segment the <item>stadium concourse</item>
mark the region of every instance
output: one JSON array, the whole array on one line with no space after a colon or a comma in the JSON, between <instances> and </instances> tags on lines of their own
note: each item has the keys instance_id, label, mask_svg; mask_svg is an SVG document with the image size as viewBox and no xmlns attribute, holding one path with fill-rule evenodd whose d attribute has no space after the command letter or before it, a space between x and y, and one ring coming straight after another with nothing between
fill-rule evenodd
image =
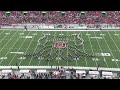
<instances>
[{"instance_id":1,"label":"stadium concourse","mask_svg":"<svg viewBox=\"0 0 120 90\"><path fill-rule=\"evenodd\" d=\"M120 36L119 38L120 20L120 11L0 11L0 79L120 79L120 70L119 55L120 51L119 42ZM43 26L45 25L47 29L48 25L50 27L46 30ZM37 30L33 28L37 26ZM109 28L113 30L108 30Z\"/></svg>"}]
</instances>

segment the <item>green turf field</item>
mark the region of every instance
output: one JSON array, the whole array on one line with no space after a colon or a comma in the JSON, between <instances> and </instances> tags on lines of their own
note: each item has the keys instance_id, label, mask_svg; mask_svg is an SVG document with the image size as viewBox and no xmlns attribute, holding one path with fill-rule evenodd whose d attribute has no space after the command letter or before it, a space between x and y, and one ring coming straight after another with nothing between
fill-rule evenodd
<instances>
[{"instance_id":1,"label":"green turf field","mask_svg":"<svg viewBox=\"0 0 120 90\"><path fill-rule=\"evenodd\" d=\"M61 66L76 66L91 67L95 67L98 65L100 65L100 67L117 68L119 68L120 66L120 31L32 31L4 30L0 30L0 65L7 66L9 65L12 66L16 65L17 62L20 66L45 66L56 65L57 63ZM95 57L84 57L80 58L83 53L87 53L89 55L95 55ZM57 43L57 46L64 46L64 48L57 48L54 46L57 41L61 41L65 44L63 45L61 42ZM26 54L32 54L32 56L26 56ZM73 57L76 56L78 55L77 59ZM80 38L79 40L78 38L78 33ZM85 40L83 41L85 42L82 41L81 39ZM84 43L82 44L81 44L82 42Z\"/></svg>"}]
</instances>

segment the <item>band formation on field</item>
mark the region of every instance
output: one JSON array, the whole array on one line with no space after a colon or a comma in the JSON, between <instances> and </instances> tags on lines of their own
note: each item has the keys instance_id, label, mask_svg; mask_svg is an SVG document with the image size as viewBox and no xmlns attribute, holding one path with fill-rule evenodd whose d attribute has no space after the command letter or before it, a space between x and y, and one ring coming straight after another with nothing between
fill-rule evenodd
<instances>
[{"instance_id":1,"label":"band formation on field","mask_svg":"<svg viewBox=\"0 0 120 90\"><path fill-rule=\"evenodd\" d=\"M95 57L95 56L91 54L87 54L87 53L82 51L81 48L84 43L84 41L80 36L80 32L79 34L65 35L63 37L63 34L59 34L58 36L54 35L46 34L43 33L42 35L44 36L42 37L38 40L38 44L37 44L38 46L36 51L35 52L25 53L24 56L26 58L33 57L34 59L38 59L48 61L58 60L62 60L71 62L73 60L80 60L84 57L91 57L91 58ZM74 38L74 40L73 40L69 38Z\"/></svg>"}]
</instances>

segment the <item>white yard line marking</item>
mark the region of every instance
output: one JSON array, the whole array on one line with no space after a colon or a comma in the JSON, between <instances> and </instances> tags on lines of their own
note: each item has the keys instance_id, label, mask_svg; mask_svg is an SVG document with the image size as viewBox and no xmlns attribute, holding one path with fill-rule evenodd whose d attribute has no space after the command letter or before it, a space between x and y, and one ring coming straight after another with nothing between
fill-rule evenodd
<instances>
[{"instance_id":1,"label":"white yard line marking","mask_svg":"<svg viewBox=\"0 0 120 90\"><path fill-rule=\"evenodd\" d=\"M20 38L18 37L15 42L15 44L14 42L11 48L7 48L9 49L4 57L6 57L13 48L16 43L17 43ZM3 61L0 62L1 64L2 62ZM24 32L24 31L23 30L23 32ZM5 48L4 47L4 49L5 49Z\"/></svg>"},{"instance_id":2,"label":"white yard line marking","mask_svg":"<svg viewBox=\"0 0 120 90\"><path fill-rule=\"evenodd\" d=\"M54 46L52 45L52 48L51 48L50 55L51 55L53 47L54 48ZM54 34L53 42L54 42L55 36L56 35L56 32ZM48 61L48 66L49 66L49 61ZM53 44L53 43L52 44Z\"/></svg>"},{"instance_id":3,"label":"white yard line marking","mask_svg":"<svg viewBox=\"0 0 120 90\"><path fill-rule=\"evenodd\" d=\"M26 37L18 49L17 52L19 51L27 38ZM17 54L15 54L9 64L10 65L14 59ZM27 35L29 35L31 33L29 32Z\"/></svg>"},{"instance_id":4,"label":"white yard line marking","mask_svg":"<svg viewBox=\"0 0 120 90\"><path fill-rule=\"evenodd\" d=\"M111 36L108 31L107 32L109 35L111 39L119 51L119 49L118 47ZM119 69L119 66L117 62L116 63ZM115 59L115 58L114 57L114 59Z\"/></svg>"},{"instance_id":5,"label":"white yard line marking","mask_svg":"<svg viewBox=\"0 0 120 90\"><path fill-rule=\"evenodd\" d=\"M42 30L44 29L40 29L38 30L26 30L29 31L86 31L86 30L76 29L46 29ZM88 31L101 31L99 30L87 30Z\"/></svg>"},{"instance_id":6,"label":"white yard line marking","mask_svg":"<svg viewBox=\"0 0 120 90\"><path fill-rule=\"evenodd\" d=\"M100 45L98 41L98 39L96 39L97 42L101 52L102 54L103 52ZM107 67L108 67L108 65L106 61L106 58L103 56L105 62ZM95 32L93 32L95 36L96 38L96 36Z\"/></svg>"},{"instance_id":7,"label":"white yard line marking","mask_svg":"<svg viewBox=\"0 0 120 90\"><path fill-rule=\"evenodd\" d=\"M59 51L58 58L60 55L60 49L59 47ZM58 66L59 64L59 58L58 60ZM61 33L62 35L62 32ZM59 41L59 38L58 39Z\"/></svg>"},{"instance_id":8,"label":"white yard line marking","mask_svg":"<svg viewBox=\"0 0 120 90\"><path fill-rule=\"evenodd\" d=\"M12 37L8 40L10 41L6 41L8 42L4 45L4 47L3 46L1 50L0 51L1 52L8 43L12 40L12 38L16 35L17 31L13 34L15 35L12 35ZM6 37L6 36L5 35L5 37ZM3 38L3 40L4 40L4 39ZM1 41L2 41L2 40L1 39Z\"/></svg>"},{"instance_id":9,"label":"white yard line marking","mask_svg":"<svg viewBox=\"0 0 120 90\"><path fill-rule=\"evenodd\" d=\"M41 60L40 58L38 65L39 67ZM45 45L46 41L47 43L47 38L46 40L43 45ZM43 33L43 32L42 31L42 33ZM48 36L47 37L48 39Z\"/></svg>"},{"instance_id":10,"label":"white yard line marking","mask_svg":"<svg viewBox=\"0 0 120 90\"><path fill-rule=\"evenodd\" d=\"M117 36L119 39L120 41L120 38L118 34ZM116 50L120 52L120 49ZM115 30L114 32L117 34Z\"/></svg>"},{"instance_id":11,"label":"white yard line marking","mask_svg":"<svg viewBox=\"0 0 120 90\"><path fill-rule=\"evenodd\" d=\"M33 58L32 56L28 65L30 65ZM37 48L37 44L36 46L33 52L35 52ZM47 42L48 37L48 35L46 40Z\"/></svg>"},{"instance_id":12,"label":"white yard line marking","mask_svg":"<svg viewBox=\"0 0 120 90\"><path fill-rule=\"evenodd\" d=\"M1 43L1 41L5 40L4 38L8 36L6 34L5 37L4 37L0 40L0 43ZM2 31L2 33L0 35L2 35L5 32L5 30L4 31ZM0 50L0 54L1 54L1 50ZM2 49L1 46L0 49ZM11 32L11 31L8 31ZM0 44L0 45L2 45Z\"/></svg>"},{"instance_id":13,"label":"white yard line marking","mask_svg":"<svg viewBox=\"0 0 120 90\"><path fill-rule=\"evenodd\" d=\"M5 35L5 37L0 40L0 42L4 40L5 40L5 38L9 35ZM11 31L10 30L10 32L11 32ZM1 34L0 33L0 35L1 35Z\"/></svg>"},{"instance_id":14,"label":"white yard line marking","mask_svg":"<svg viewBox=\"0 0 120 90\"><path fill-rule=\"evenodd\" d=\"M0 34L1 36L5 31L4 29Z\"/></svg>"},{"instance_id":15,"label":"white yard line marking","mask_svg":"<svg viewBox=\"0 0 120 90\"><path fill-rule=\"evenodd\" d=\"M109 46L109 44L105 41L107 41L104 37L103 35L103 38L105 42L106 43L109 50L112 55L112 56L115 60L115 56L114 58L112 51ZM119 67L116 61L115 62L118 67ZM102 33L102 32L101 31L101 33Z\"/></svg>"},{"instance_id":16,"label":"white yard line marking","mask_svg":"<svg viewBox=\"0 0 120 90\"><path fill-rule=\"evenodd\" d=\"M90 45L92 50L93 55L94 53L91 42L89 36L88 36ZM97 67L98 66L97 62L95 60L96 66ZM88 34L88 32L86 33Z\"/></svg>"},{"instance_id":17,"label":"white yard line marking","mask_svg":"<svg viewBox=\"0 0 120 90\"><path fill-rule=\"evenodd\" d=\"M67 30L67 32L67 43L68 41L68 37L69 35ZM68 57L68 44L67 46L67 59ZM67 62L67 66L69 66L68 63L68 59Z\"/></svg>"},{"instance_id":18,"label":"white yard line marking","mask_svg":"<svg viewBox=\"0 0 120 90\"><path fill-rule=\"evenodd\" d=\"M35 37L35 35L30 42L30 43L27 48L25 52L26 54L28 50ZM21 64L23 60L21 59L19 63L19 66ZM36 30L36 32L37 32L37 31Z\"/></svg>"},{"instance_id":19,"label":"white yard line marking","mask_svg":"<svg viewBox=\"0 0 120 90\"><path fill-rule=\"evenodd\" d=\"M75 35L74 36L74 42L76 45L76 42ZM76 66L78 66L78 63L76 59ZM75 32L74 30L74 35L75 33Z\"/></svg>"},{"instance_id":20,"label":"white yard line marking","mask_svg":"<svg viewBox=\"0 0 120 90\"><path fill-rule=\"evenodd\" d=\"M29 62L28 66L30 66L31 62L33 58L33 56L32 56ZM37 48L37 44L36 46L33 52L35 52Z\"/></svg>"},{"instance_id":21,"label":"white yard line marking","mask_svg":"<svg viewBox=\"0 0 120 90\"><path fill-rule=\"evenodd\" d=\"M86 56L85 58L86 66L88 66ZM83 49L85 53L84 43L83 44ZM82 37L82 32L81 34L81 39Z\"/></svg>"},{"instance_id":22,"label":"white yard line marking","mask_svg":"<svg viewBox=\"0 0 120 90\"><path fill-rule=\"evenodd\" d=\"M20 69L30 69L28 70L35 69L50 69L52 67L50 66L19 66ZM91 70L89 69L93 70L96 70L96 67L81 67L69 66L69 68L79 69L84 70ZM120 68L106 68L100 67L99 70L108 71L120 71ZM17 67L16 66L0 66L0 69L10 69L12 67L13 69L17 69ZM68 66L62 66L66 69L68 69ZM53 69L56 69L56 66L52 66Z\"/></svg>"},{"instance_id":23,"label":"white yard line marking","mask_svg":"<svg viewBox=\"0 0 120 90\"><path fill-rule=\"evenodd\" d=\"M14 43L12 46L6 54L5 57L7 56L9 52L12 48L14 45ZM19 31L15 31L17 32L9 39L12 40L11 38ZM0 65L3 61L2 59L0 62ZM3 47L0 51L3 49L4 49Z\"/></svg>"}]
</instances>

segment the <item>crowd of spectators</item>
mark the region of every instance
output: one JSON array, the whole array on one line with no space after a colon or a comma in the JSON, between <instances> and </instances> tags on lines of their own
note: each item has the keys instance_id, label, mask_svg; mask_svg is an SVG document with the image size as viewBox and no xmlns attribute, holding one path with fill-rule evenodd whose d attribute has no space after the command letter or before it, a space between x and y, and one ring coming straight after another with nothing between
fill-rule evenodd
<instances>
[{"instance_id":1,"label":"crowd of spectators","mask_svg":"<svg viewBox=\"0 0 120 90\"><path fill-rule=\"evenodd\" d=\"M59 11L44 11L44 14L43 11L28 11L24 12L20 11L11 11L8 13L5 12L7 11L0 11L0 24L9 24L26 23L47 23L54 24L52 23L57 24L61 23L76 24L94 24L98 23L100 24L104 23L109 24L119 24L120 22L120 11L107 11L103 13L102 11L84 11L84 13L81 13L81 11L63 11L65 12Z\"/></svg>"},{"instance_id":2,"label":"crowd of spectators","mask_svg":"<svg viewBox=\"0 0 120 90\"><path fill-rule=\"evenodd\" d=\"M59 69L54 70L50 69L46 71L48 72L40 72L42 73L35 71L37 70L29 70L29 72L25 73L20 73L20 71L18 70L11 70L13 71L8 73L4 74L6 73L1 73L0 75L0 79L120 79L120 75L119 75L120 73L119 72L117 73L118 72L114 73L113 77L114 76L113 78L108 78L102 77L101 73L99 70L99 75L96 76L96 75L91 76L88 72L90 71L88 70L84 71L87 72L82 74L80 73L76 73L76 70L72 68L73 69L65 69L62 67ZM59 73L54 73L57 72Z\"/></svg>"}]
</instances>

